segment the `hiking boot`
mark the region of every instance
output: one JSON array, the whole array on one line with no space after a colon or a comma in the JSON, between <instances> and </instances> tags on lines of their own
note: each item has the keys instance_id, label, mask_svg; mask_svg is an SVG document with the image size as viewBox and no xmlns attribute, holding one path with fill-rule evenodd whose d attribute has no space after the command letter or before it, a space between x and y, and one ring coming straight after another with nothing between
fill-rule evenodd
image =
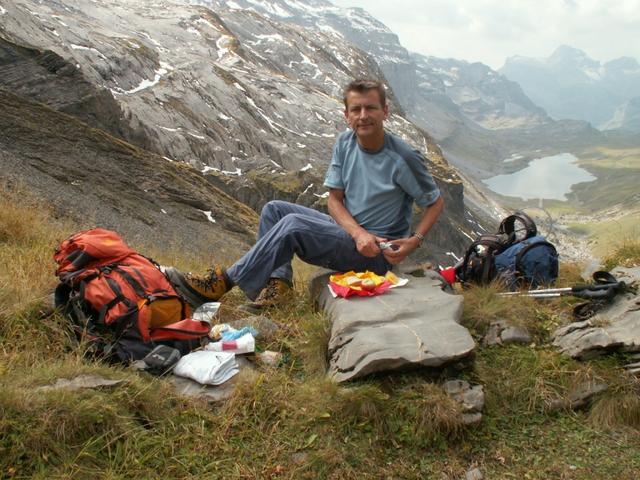
<instances>
[{"instance_id":1,"label":"hiking boot","mask_svg":"<svg viewBox=\"0 0 640 480\"><path fill-rule=\"evenodd\" d=\"M267 283L258 296L255 301L243 305L239 308L254 313L259 313L260 311L280 305L288 298L289 298L292 290L290 283L285 280L277 278L271 278Z\"/></svg>"},{"instance_id":2,"label":"hiking boot","mask_svg":"<svg viewBox=\"0 0 640 480\"><path fill-rule=\"evenodd\" d=\"M165 274L173 286L177 291L189 304L194 309L205 303L219 300L230 288L230 283L226 279L226 272L221 266L216 266L209 270L205 276L197 276L190 273L183 273L172 267L168 267L164 269Z\"/></svg>"}]
</instances>

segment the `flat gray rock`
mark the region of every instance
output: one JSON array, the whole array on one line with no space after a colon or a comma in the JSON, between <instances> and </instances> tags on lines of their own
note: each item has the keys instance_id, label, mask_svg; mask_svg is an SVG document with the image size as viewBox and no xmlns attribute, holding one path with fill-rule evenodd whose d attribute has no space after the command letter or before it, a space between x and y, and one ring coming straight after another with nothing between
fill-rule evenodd
<instances>
[{"instance_id":1,"label":"flat gray rock","mask_svg":"<svg viewBox=\"0 0 640 480\"><path fill-rule=\"evenodd\" d=\"M557 329L553 336L553 344L563 353L577 359L589 359L611 350L619 350L627 352L640 351L640 295L629 293L617 295L612 303L588 320L580 322L575 322ZM640 267L630 268L622 268L618 267L611 272L617 279L626 283L640 282Z\"/></svg>"},{"instance_id":2,"label":"flat gray rock","mask_svg":"<svg viewBox=\"0 0 640 480\"><path fill-rule=\"evenodd\" d=\"M427 271L425 277L421 278L400 274L410 280L406 286L392 289L381 295L370 297L333 298L327 286L328 273L313 280L312 291L319 292L318 305L328 316L332 323L331 336L329 343L329 375L339 382L362 377L375 372L397 370L413 366L440 367L463 360L474 351L475 343L467 329L459 324L462 313L463 296L442 292L442 280L437 272Z\"/></svg>"}]
</instances>

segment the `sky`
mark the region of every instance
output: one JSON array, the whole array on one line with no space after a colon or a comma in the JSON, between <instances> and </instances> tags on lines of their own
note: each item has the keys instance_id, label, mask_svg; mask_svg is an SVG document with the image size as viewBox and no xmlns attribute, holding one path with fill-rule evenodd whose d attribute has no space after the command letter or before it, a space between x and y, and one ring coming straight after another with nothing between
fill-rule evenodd
<instances>
[{"instance_id":1,"label":"sky","mask_svg":"<svg viewBox=\"0 0 640 480\"><path fill-rule=\"evenodd\" d=\"M438 57L482 62L495 69L502 67L507 57L517 55L546 59L559 45L568 45L583 50L593 59L603 63L622 56L634 57L640 62L640 0L367 0L330 0L336 5L344 7L362 7L397 34L402 45L410 51Z\"/></svg>"}]
</instances>

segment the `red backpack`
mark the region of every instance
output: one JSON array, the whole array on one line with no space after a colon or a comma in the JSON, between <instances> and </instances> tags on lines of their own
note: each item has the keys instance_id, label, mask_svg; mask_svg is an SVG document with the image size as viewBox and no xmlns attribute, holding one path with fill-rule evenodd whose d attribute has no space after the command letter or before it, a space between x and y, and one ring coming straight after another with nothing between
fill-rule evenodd
<instances>
[{"instance_id":1,"label":"red backpack","mask_svg":"<svg viewBox=\"0 0 640 480\"><path fill-rule=\"evenodd\" d=\"M116 232L97 228L76 233L61 243L53 256L58 266L56 273L61 282L56 289L56 303L74 322L76 328L85 338L89 339L95 351L111 360L125 362L142 358L159 344L168 345L185 353L199 346L209 333L210 324L190 319L189 305L175 290L156 263L131 249Z\"/></svg>"}]
</instances>

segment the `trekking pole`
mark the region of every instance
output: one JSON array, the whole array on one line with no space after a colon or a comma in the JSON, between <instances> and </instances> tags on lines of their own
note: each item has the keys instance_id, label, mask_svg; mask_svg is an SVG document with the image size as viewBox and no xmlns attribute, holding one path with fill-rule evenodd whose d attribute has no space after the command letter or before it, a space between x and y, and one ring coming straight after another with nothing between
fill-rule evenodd
<instances>
[{"instance_id":1,"label":"trekking pole","mask_svg":"<svg viewBox=\"0 0 640 480\"><path fill-rule=\"evenodd\" d=\"M620 287L613 285L606 288L591 289L589 288L578 290L572 290L570 287L567 291L555 292L548 292L543 290L519 293L520 292L513 292L518 296L522 296L534 298L548 298L559 297L568 295L580 298L591 299L612 299L618 292ZM508 294L497 294L500 296L508 296Z\"/></svg>"},{"instance_id":2,"label":"trekking pole","mask_svg":"<svg viewBox=\"0 0 640 480\"><path fill-rule=\"evenodd\" d=\"M571 287L531 290L523 292L506 292L497 294L500 296L524 296L536 298L548 298L569 295L581 298L595 299L612 298L627 286L623 281L615 281L613 282L579 285Z\"/></svg>"},{"instance_id":3,"label":"trekking pole","mask_svg":"<svg viewBox=\"0 0 640 480\"><path fill-rule=\"evenodd\" d=\"M586 284L563 288L538 289L521 292L517 291L513 292L507 292L499 293L500 296L515 296L549 294L568 294L579 293L585 291L594 291L607 290L611 288L615 289L619 289L624 286L624 282L612 282L614 283L598 284Z\"/></svg>"}]
</instances>

